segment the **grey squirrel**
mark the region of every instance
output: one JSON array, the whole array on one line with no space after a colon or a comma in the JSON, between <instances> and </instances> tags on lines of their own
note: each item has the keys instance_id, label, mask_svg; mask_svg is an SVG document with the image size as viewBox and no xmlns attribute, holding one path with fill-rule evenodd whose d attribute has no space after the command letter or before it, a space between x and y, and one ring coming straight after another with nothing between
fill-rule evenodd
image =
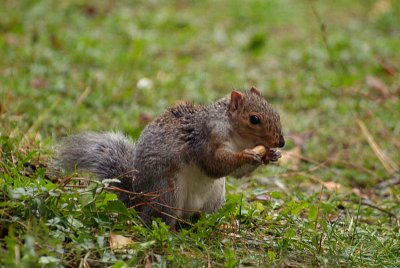
<instances>
[{"instance_id":1,"label":"grey squirrel","mask_svg":"<svg viewBox=\"0 0 400 268\"><path fill-rule=\"evenodd\" d=\"M285 142L281 129L280 116L261 95L257 89L253 87L245 92L232 91L230 95L210 105L197 105L190 103L179 104L171 107L147 126L141 134L136 144L130 139L119 133L84 133L66 138L61 144L55 156L60 167L66 171L81 170L91 172L100 179L117 178L122 182L116 186L126 191L118 191L119 198L128 207L134 207L145 222L149 222L152 217L160 217L169 225L174 228L178 221L189 217L196 212L212 213L217 211L225 201L225 176L229 175L239 177L249 173L262 164L267 164L280 158L280 153L275 148L284 146ZM253 148L263 145L266 151L264 155Z\"/></svg>"}]
</instances>

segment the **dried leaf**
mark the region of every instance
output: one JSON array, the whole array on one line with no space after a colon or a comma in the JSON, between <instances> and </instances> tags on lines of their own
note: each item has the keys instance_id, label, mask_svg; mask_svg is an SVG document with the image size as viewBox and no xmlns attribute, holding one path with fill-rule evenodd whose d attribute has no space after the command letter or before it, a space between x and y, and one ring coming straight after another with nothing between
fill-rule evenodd
<instances>
[{"instance_id":1,"label":"dried leaf","mask_svg":"<svg viewBox=\"0 0 400 268\"><path fill-rule=\"evenodd\" d=\"M242 236L238 234L234 233L229 233L228 236L236 238L241 238Z\"/></svg>"},{"instance_id":2,"label":"dried leaf","mask_svg":"<svg viewBox=\"0 0 400 268\"><path fill-rule=\"evenodd\" d=\"M98 12L97 8L93 5L88 5L84 6L82 10L85 16L86 15L88 17L94 17Z\"/></svg>"},{"instance_id":3,"label":"dried leaf","mask_svg":"<svg viewBox=\"0 0 400 268\"><path fill-rule=\"evenodd\" d=\"M146 125L152 121L153 119L149 114L145 113L141 113L139 116L139 124L142 126Z\"/></svg>"},{"instance_id":4,"label":"dried leaf","mask_svg":"<svg viewBox=\"0 0 400 268\"><path fill-rule=\"evenodd\" d=\"M15 35L11 34L6 34L4 38L5 39L5 43L10 46L15 46L19 44L20 43L20 39Z\"/></svg>"},{"instance_id":5,"label":"dried leaf","mask_svg":"<svg viewBox=\"0 0 400 268\"><path fill-rule=\"evenodd\" d=\"M342 215L338 214L329 214L327 218L330 223L334 223L338 221L339 219L340 221L340 216Z\"/></svg>"},{"instance_id":6,"label":"dried leaf","mask_svg":"<svg viewBox=\"0 0 400 268\"><path fill-rule=\"evenodd\" d=\"M369 76L366 78L366 82L367 86L381 94L384 97L388 97L390 94L390 92L388 88L384 83L384 82L377 78L375 77Z\"/></svg>"},{"instance_id":7,"label":"dried leaf","mask_svg":"<svg viewBox=\"0 0 400 268\"><path fill-rule=\"evenodd\" d=\"M398 70L395 66L386 60L384 59L379 59L379 62L382 68L386 73L387 74L391 76L395 75Z\"/></svg>"},{"instance_id":8,"label":"dried leaf","mask_svg":"<svg viewBox=\"0 0 400 268\"><path fill-rule=\"evenodd\" d=\"M295 170L299 168L301 161L301 150L299 146L297 146L287 151L282 151L282 156L280 160L279 161L281 164L287 166L288 168L295 169Z\"/></svg>"},{"instance_id":9,"label":"dried leaf","mask_svg":"<svg viewBox=\"0 0 400 268\"><path fill-rule=\"evenodd\" d=\"M343 187L342 186L341 184L330 181L328 182L324 182L323 184L327 189L332 190L337 190Z\"/></svg>"},{"instance_id":10,"label":"dried leaf","mask_svg":"<svg viewBox=\"0 0 400 268\"><path fill-rule=\"evenodd\" d=\"M110 236L109 241L111 250L113 250L125 248L131 244L133 243L132 239L118 234L114 234L113 232L110 232Z\"/></svg>"},{"instance_id":11,"label":"dried leaf","mask_svg":"<svg viewBox=\"0 0 400 268\"><path fill-rule=\"evenodd\" d=\"M373 17L377 17L391 10L392 8L392 4L391 0L380 0L376 2L372 9L371 13Z\"/></svg>"},{"instance_id":12,"label":"dried leaf","mask_svg":"<svg viewBox=\"0 0 400 268\"><path fill-rule=\"evenodd\" d=\"M31 86L36 89L42 89L46 87L47 85L47 84L46 80L42 79L43 78L36 77L31 80Z\"/></svg>"},{"instance_id":13,"label":"dried leaf","mask_svg":"<svg viewBox=\"0 0 400 268\"><path fill-rule=\"evenodd\" d=\"M62 43L58 37L56 35L52 34L50 37L50 42L52 46L56 49L62 49Z\"/></svg>"},{"instance_id":14,"label":"dried leaf","mask_svg":"<svg viewBox=\"0 0 400 268\"><path fill-rule=\"evenodd\" d=\"M145 268L151 268L152 266L152 264L149 255L148 257L147 255L146 260Z\"/></svg>"},{"instance_id":15,"label":"dried leaf","mask_svg":"<svg viewBox=\"0 0 400 268\"><path fill-rule=\"evenodd\" d=\"M303 147L306 141L306 140L310 139L310 137L314 134L311 132L305 132L303 133L292 133L289 135L288 136L295 144L296 146Z\"/></svg>"},{"instance_id":16,"label":"dried leaf","mask_svg":"<svg viewBox=\"0 0 400 268\"><path fill-rule=\"evenodd\" d=\"M221 224L219 228L221 230L227 230L234 231L239 229L239 223L236 219L233 224Z\"/></svg>"},{"instance_id":17,"label":"dried leaf","mask_svg":"<svg viewBox=\"0 0 400 268\"><path fill-rule=\"evenodd\" d=\"M255 200L268 201L272 200L271 199L270 195L267 193L259 195L258 195L254 197Z\"/></svg>"},{"instance_id":18,"label":"dried leaf","mask_svg":"<svg viewBox=\"0 0 400 268\"><path fill-rule=\"evenodd\" d=\"M352 190L352 194L353 193L365 199L369 199L369 196L361 192L362 191L358 188L353 188Z\"/></svg>"}]
</instances>

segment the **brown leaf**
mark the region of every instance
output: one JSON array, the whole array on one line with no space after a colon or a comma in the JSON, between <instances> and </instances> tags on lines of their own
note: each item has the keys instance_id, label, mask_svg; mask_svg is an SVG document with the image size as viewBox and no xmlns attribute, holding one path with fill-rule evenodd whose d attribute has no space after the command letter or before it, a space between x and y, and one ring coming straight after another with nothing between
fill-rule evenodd
<instances>
[{"instance_id":1,"label":"brown leaf","mask_svg":"<svg viewBox=\"0 0 400 268\"><path fill-rule=\"evenodd\" d=\"M310 139L310 137L314 134L311 132L306 132L304 133L292 133L289 135L288 136L295 144L296 146L303 147L306 141L306 140Z\"/></svg>"},{"instance_id":2,"label":"brown leaf","mask_svg":"<svg viewBox=\"0 0 400 268\"><path fill-rule=\"evenodd\" d=\"M395 75L398 70L395 66L386 60L381 58L381 59L378 60L382 68L386 73L387 74L391 76Z\"/></svg>"},{"instance_id":3,"label":"brown leaf","mask_svg":"<svg viewBox=\"0 0 400 268\"><path fill-rule=\"evenodd\" d=\"M225 230L235 231L239 229L239 222L236 220L234 220L233 224L221 224L219 228L221 230L227 231Z\"/></svg>"},{"instance_id":4,"label":"brown leaf","mask_svg":"<svg viewBox=\"0 0 400 268\"><path fill-rule=\"evenodd\" d=\"M152 264L149 255L148 257L147 255L146 260L145 268L151 268L152 266Z\"/></svg>"},{"instance_id":5,"label":"brown leaf","mask_svg":"<svg viewBox=\"0 0 400 268\"><path fill-rule=\"evenodd\" d=\"M51 34L50 38L50 42L52 46L56 49L62 49L62 44L60 40L55 34Z\"/></svg>"},{"instance_id":6,"label":"brown leaf","mask_svg":"<svg viewBox=\"0 0 400 268\"><path fill-rule=\"evenodd\" d=\"M96 7L92 5L86 5L82 10L84 14L88 17L95 17L93 16L97 15L98 11Z\"/></svg>"},{"instance_id":7,"label":"brown leaf","mask_svg":"<svg viewBox=\"0 0 400 268\"><path fill-rule=\"evenodd\" d=\"M354 188L352 189L352 193L353 193L365 199L369 199L369 196L361 191L359 188Z\"/></svg>"},{"instance_id":8,"label":"brown leaf","mask_svg":"<svg viewBox=\"0 0 400 268\"><path fill-rule=\"evenodd\" d=\"M31 86L36 89L42 89L46 87L47 85L47 81L42 78L36 77L31 80Z\"/></svg>"},{"instance_id":9,"label":"brown leaf","mask_svg":"<svg viewBox=\"0 0 400 268\"><path fill-rule=\"evenodd\" d=\"M342 186L341 184L330 181L328 182L324 182L323 184L327 189L332 190L337 190L343 187Z\"/></svg>"},{"instance_id":10,"label":"brown leaf","mask_svg":"<svg viewBox=\"0 0 400 268\"><path fill-rule=\"evenodd\" d=\"M141 113L139 116L139 124L142 126L146 125L152 121L153 119L150 115L145 113Z\"/></svg>"},{"instance_id":11,"label":"brown leaf","mask_svg":"<svg viewBox=\"0 0 400 268\"><path fill-rule=\"evenodd\" d=\"M6 34L4 38L5 39L5 43L8 45L13 46L18 45L20 43L20 39L15 35L11 34Z\"/></svg>"},{"instance_id":12,"label":"brown leaf","mask_svg":"<svg viewBox=\"0 0 400 268\"><path fill-rule=\"evenodd\" d=\"M235 238L241 238L242 236L240 234L232 233L228 233L228 236Z\"/></svg>"},{"instance_id":13,"label":"brown leaf","mask_svg":"<svg viewBox=\"0 0 400 268\"><path fill-rule=\"evenodd\" d=\"M381 94L384 97L388 97L390 94L390 92L388 88L384 83L384 82L377 78L372 76L368 76L366 79L366 82L367 86Z\"/></svg>"},{"instance_id":14,"label":"brown leaf","mask_svg":"<svg viewBox=\"0 0 400 268\"><path fill-rule=\"evenodd\" d=\"M378 0L373 7L371 13L373 17L377 17L391 10L392 8L392 4L391 0Z\"/></svg>"},{"instance_id":15,"label":"brown leaf","mask_svg":"<svg viewBox=\"0 0 400 268\"><path fill-rule=\"evenodd\" d=\"M301 150L299 146L297 146L287 151L282 151L282 156L280 160L279 161L281 164L286 166L289 168L294 169L298 169L300 165L301 161Z\"/></svg>"},{"instance_id":16,"label":"brown leaf","mask_svg":"<svg viewBox=\"0 0 400 268\"><path fill-rule=\"evenodd\" d=\"M271 199L270 195L267 193L263 194L261 194L254 197L254 200L266 201L270 201Z\"/></svg>"},{"instance_id":17,"label":"brown leaf","mask_svg":"<svg viewBox=\"0 0 400 268\"><path fill-rule=\"evenodd\" d=\"M110 232L110 234L109 241L111 250L113 250L125 248L131 244L133 242L131 238L125 237L121 235Z\"/></svg>"}]
</instances>

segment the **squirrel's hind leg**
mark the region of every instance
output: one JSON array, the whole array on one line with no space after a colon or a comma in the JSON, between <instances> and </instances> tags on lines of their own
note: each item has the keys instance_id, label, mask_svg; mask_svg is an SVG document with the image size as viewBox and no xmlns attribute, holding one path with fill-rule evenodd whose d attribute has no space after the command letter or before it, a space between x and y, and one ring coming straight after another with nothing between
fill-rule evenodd
<instances>
[{"instance_id":1,"label":"squirrel's hind leg","mask_svg":"<svg viewBox=\"0 0 400 268\"><path fill-rule=\"evenodd\" d=\"M139 202L137 199L136 203L141 204L137 209L143 220L146 224L150 224L152 219L156 218L160 218L168 225L174 228L176 224L179 219L179 210L176 208L177 204L177 199L175 193L175 185L173 185L173 180L165 180L158 180L157 190L155 191L144 193L142 199L141 197Z\"/></svg>"}]
</instances>

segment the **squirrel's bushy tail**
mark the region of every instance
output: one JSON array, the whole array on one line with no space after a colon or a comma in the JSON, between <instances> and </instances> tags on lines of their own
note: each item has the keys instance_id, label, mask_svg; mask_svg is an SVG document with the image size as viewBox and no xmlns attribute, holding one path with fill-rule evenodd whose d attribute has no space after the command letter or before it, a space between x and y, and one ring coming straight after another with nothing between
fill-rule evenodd
<instances>
[{"instance_id":1,"label":"squirrel's bushy tail","mask_svg":"<svg viewBox=\"0 0 400 268\"><path fill-rule=\"evenodd\" d=\"M88 133L79 134L68 137L63 140L56 150L55 161L57 166L67 171L72 171L77 170L86 171L94 174L100 179L107 179L116 178L120 179L122 185L131 185L131 180L126 181L127 178L134 179L134 168L135 146L131 139L120 133L100 133L86 132Z\"/></svg>"}]
</instances>

